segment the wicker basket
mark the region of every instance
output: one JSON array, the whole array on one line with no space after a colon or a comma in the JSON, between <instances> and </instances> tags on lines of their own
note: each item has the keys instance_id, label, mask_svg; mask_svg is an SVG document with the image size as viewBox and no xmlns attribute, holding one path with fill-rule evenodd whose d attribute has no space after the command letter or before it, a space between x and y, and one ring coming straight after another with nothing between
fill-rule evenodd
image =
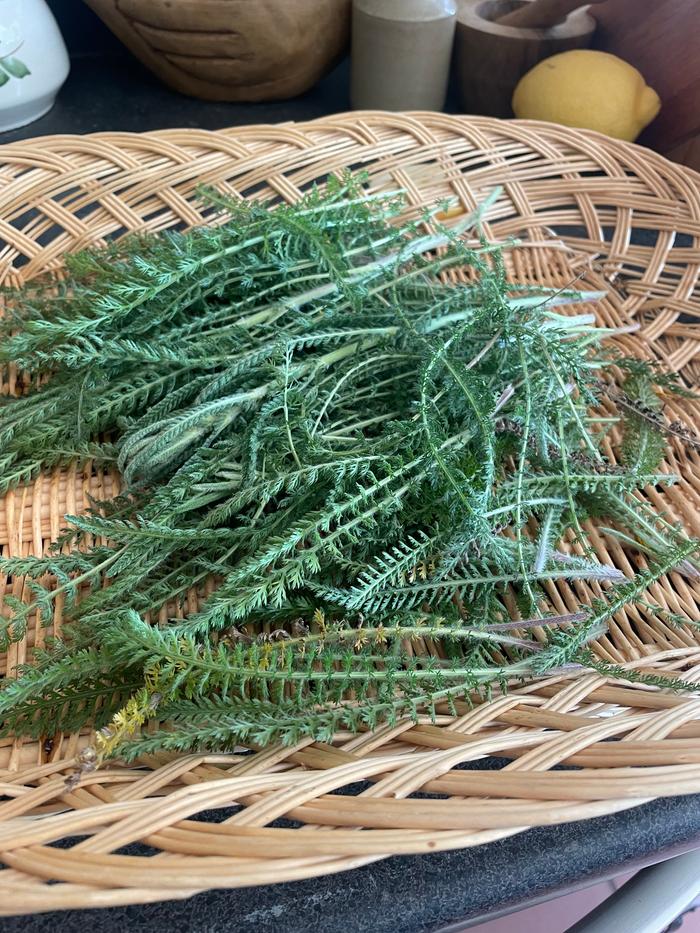
<instances>
[{"instance_id":1,"label":"wicker basket","mask_svg":"<svg viewBox=\"0 0 700 933\"><path fill-rule=\"evenodd\" d=\"M546 679L437 723L407 722L354 737L341 733L331 746L308 742L238 754L157 758L128 769L114 766L85 777L73 791L64 782L85 736L55 737L39 743L4 740L0 745L0 863L0 911L5 914L183 898L206 888L263 884L336 872L397 853L421 853L484 843L536 825L559 823L620 811L658 796L700 792L700 704L695 698L589 675ZM218 132L176 130L140 135L59 136L4 146L0 152L0 267L5 283L18 283L44 270L60 268L62 254L131 230L156 230L201 222L194 188L204 180L241 196L296 198L307 184L348 166L368 168L374 187L404 186L414 211L454 194L468 211L498 184L505 190L489 214L490 236L519 235L525 242L513 257L513 277L563 286L578 274L587 286L609 290L595 310L607 324L639 323L640 332L621 338L629 352L659 359L694 383L700 373L700 303L692 297L700 266L700 191L698 177L648 151L587 133L546 125L441 116L367 113L339 116L305 125L262 126ZM119 486L117 476L97 476L88 468L51 474L7 496L0 512L0 540L4 554L40 554L61 528L63 514L85 507L87 495L109 494ZM631 607L617 615L595 648L603 658L635 668L700 677L700 641L692 627L667 625L659 614ZM668 491L648 490L651 501L700 536L700 454L673 440L666 465L683 479ZM698 621L700 582L674 574L651 587L651 601ZM49 629L37 626L1 660L8 677L61 622L60 606ZM589 539L600 557L629 572L644 561L588 527ZM563 612L595 594L594 589L562 585L550 592L553 605ZM700 404L667 402L667 417L700 425ZM494 773L469 768L469 762L490 755L505 756L511 763ZM196 820L203 810L236 807L220 824ZM119 850L137 840L158 851L152 856L119 855ZM270 825L281 816L304 823L300 830ZM6 591L22 595L22 580L2 581ZM335 793L360 781L361 792ZM73 847L57 848L52 843L70 837ZM421 790L442 798L414 797Z\"/></svg>"}]
</instances>

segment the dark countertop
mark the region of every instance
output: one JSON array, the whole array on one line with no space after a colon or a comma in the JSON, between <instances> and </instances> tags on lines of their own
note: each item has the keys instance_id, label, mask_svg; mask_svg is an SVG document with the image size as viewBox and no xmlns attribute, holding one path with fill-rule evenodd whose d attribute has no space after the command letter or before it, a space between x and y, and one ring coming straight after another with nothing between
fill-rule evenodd
<instances>
[{"instance_id":1,"label":"dark countertop","mask_svg":"<svg viewBox=\"0 0 700 933\"><path fill-rule=\"evenodd\" d=\"M205 892L189 900L98 910L72 911L0 920L1 933L123 933L195 932L200 933L373 933L454 933L468 925L575 890L700 845L700 794L688 797L661 799L620 814L561 826L537 828L507 839L474 848L425 856L395 857L344 873L309 880L255 888Z\"/></svg>"},{"instance_id":2,"label":"dark countertop","mask_svg":"<svg viewBox=\"0 0 700 933\"><path fill-rule=\"evenodd\" d=\"M135 931L170 931L314 933L437 933L534 903L602 880L700 845L700 795L659 800L613 816L562 826L534 829L508 839L467 850L424 856L393 858L339 875L260 888L206 892L188 901L90 911L70 911L0 921L2 933L60 930L64 933ZM100 56L75 58L72 72L53 111L32 125L0 135L0 143L49 134L114 130L135 132L172 127L220 128L229 126L311 119L347 109L347 63L341 65L312 91L295 101L253 105L207 103L183 97L163 87L134 60L109 49ZM490 767L486 761L471 766ZM447 109L457 109L451 100Z\"/></svg>"},{"instance_id":3,"label":"dark countertop","mask_svg":"<svg viewBox=\"0 0 700 933\"><path fill-rule=\"evenodd\" d=\"M107 51L98 57L82 56L73 59L71 71L52 111L28 126L0 134L0 144L37 136L70 133L89 133L108 130L137 132L176 127L193 127L211 129L250 124L308 120L349 109L348 88L348 63L344 62L307 94L293 100L256 104L235 104L203 101L181 95L165 87L133 57Z\"/></svg>"}]
</instances>

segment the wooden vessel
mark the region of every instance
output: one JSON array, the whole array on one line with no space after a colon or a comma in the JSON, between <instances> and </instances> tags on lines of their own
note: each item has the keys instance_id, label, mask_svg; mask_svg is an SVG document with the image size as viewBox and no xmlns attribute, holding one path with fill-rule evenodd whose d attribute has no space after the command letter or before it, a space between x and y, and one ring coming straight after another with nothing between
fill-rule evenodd
<instances>
[{"instance_id":1,"label":"wooden vessel","mask_svg":"<svg viewBox=\"0 0 700 933\"><path fill-rule=\"evenodd\" d=\"M589 46L596 22L583 8L571 12L561 21L545 28L509 24L500 21L533 4L525 4L518 0L460 0L456 34L456 67L463 108L468 113L507 118L513 116L511 101L513 92L521 77L540 61L557 53Z\"/></svg>"},{"instance_id":2,"label":"wooden vessel","mask_svg":"<svg viewBox=\"0 0 700 933\"><path fill-rule=\"evenodd\" d=\"M293 97L309 89L333 66L346 50L349 41L351 0L85 0L139 60L169 86L190 96L223 101L256 101Z\"/></svg>"},{"instance_id":3,"label":"wooden vessel","mask_svg":"<svg viewBox=\"0 0 700 933\"><path fill-rule=\"evenodd\" d=\"M661 96L662 111L638 141L661 152L670 158L700 170L700 57L697 52L700 42L700 17L696 0L610 0L594 12L598 23L594 46L620 56L639 69L647 81Z\"/></svg>"}]
</instances>

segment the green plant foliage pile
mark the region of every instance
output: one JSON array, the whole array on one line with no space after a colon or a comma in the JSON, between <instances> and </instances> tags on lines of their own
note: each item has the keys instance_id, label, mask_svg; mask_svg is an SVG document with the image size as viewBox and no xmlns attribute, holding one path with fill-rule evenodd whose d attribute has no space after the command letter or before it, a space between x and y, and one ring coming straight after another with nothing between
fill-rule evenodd
<instances>
[{"instance_id":1,"label":"green plant foliage pile","mask_svg":"<svg viewBox=\"0 0 700 933\"><path fill-rule=\"evenodd\" d=\"M105 250L70 256L66 281L38 284L13 297L1 327L0 361L15 363L29 375L27 392L0 404L0 492L32 479L39 471L79 459L117 465L126 482L122 496L68 519L69 531L44 559L3 559L2 572L31 578L30 604L14 601L2 638L20 640L35 612L48 625L59 593L68 621L61 636L0 692L3 731L36 737L93 726L100 731L101 754L133 756L162 749L228 748L240 742L328 738L338 729L356 730L453 703L454 699L574 664L598 665L587 647L615 611L640 598L651 581L678 565L693 573L696 547L634 492L674 478L659 472L665 441L650 411L660 407L654 385L673 392L672 381L638 361L613 358L626 377L621 463L612 465L601 452L612 419L596 416L612 357L591 314L562 308L600 295L509 285L499 247L461 235L478 229L479 213L450 232L432 216L402 224L402 196L365 197L361 182L347 177L291 206L216 201L228 215L224 225L127 239ZM652 555L652 570L630 581L587 551L572 557L559 543L590 515L603 516L627 544ZM560 580L600 580L604 596L572 616L555 616L547 607L546 586ZM193 614L178 612L188 593L213 578L218 585ZM467 267L468 283L447 283L443 272ZM507 606L512 596L525 620L515 630Z\"/></svg>"}]
</instances>

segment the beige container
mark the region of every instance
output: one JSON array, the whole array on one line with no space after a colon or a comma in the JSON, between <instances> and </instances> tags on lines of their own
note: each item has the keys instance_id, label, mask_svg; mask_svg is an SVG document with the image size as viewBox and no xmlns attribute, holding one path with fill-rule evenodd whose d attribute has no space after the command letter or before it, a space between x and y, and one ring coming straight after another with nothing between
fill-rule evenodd
<instances>
[{"instance_id":1,"label":"beige container","mask_svg":"<svg viewBox=\"0 0 700 933\"><path fill-rule=\"evenodd\" d=\"M355 109L400 111L415 110L441 110L445 102L456 23L456 0L353 0L351 102Z\"/></svg>"}]
</instances>

